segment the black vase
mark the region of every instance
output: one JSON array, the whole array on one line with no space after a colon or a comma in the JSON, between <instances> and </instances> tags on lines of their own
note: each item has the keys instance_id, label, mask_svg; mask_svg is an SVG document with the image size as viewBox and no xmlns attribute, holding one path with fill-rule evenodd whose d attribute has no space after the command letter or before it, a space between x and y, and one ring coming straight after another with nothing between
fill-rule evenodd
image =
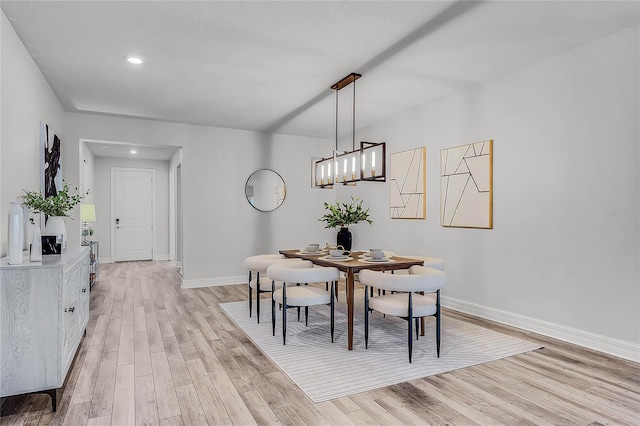
<instances>
[{"instance_id":1,"label":"black vase","mask_svg":"<svg viewBox=\"0 0 640 426\"><path fill-rule=\"evenodd\" d=\"M343 246L344 250L350 251L352 247L352 235L348 228L346 227L341 227L337 234L337 245Z\"/></svg>"}]
</instances>

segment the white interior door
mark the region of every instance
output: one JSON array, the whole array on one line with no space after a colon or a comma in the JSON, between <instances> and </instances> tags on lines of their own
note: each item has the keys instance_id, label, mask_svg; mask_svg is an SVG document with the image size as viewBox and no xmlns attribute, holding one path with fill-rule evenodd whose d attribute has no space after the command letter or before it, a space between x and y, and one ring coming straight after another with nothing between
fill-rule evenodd
<instances>
[{"instance_id":1,"label":"white interior door","mask_svg":"<svg viewBox=\"0 0 640 426\"><path fill-rule=\"evenodd\" d=\"M112 168L113 222L115 249L115 261L151 260L153 256L153 204L154 182L154 170L146 169Z\"/></svg>"}]
</instances>

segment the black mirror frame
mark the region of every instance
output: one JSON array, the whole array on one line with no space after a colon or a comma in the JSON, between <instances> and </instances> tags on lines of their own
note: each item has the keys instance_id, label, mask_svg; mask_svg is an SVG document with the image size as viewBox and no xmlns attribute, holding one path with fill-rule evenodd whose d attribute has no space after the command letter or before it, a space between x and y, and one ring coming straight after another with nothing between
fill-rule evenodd
<instances>
[{"instance_id":1,"label":"black mirror frame","mask_svg":"<svg viewBox=\"0 0 640 426\"><path fill-rule=\"evenodd\" d=\"M271 212L277 210L284 202L286 198L287 193L286 184L282 176L274 170L266 168L262 168L254 171L247 179L245 183L245 197L248 203L255 209L261 212ZM284 196L278 205L272 209L268 210L264 210L257 207L250 201L247 192L247 187L249 182L253 176L257 173L263 171L268 171L274 173L281 181L283 185L284 189Z\"/></svg>"}]
</instances>

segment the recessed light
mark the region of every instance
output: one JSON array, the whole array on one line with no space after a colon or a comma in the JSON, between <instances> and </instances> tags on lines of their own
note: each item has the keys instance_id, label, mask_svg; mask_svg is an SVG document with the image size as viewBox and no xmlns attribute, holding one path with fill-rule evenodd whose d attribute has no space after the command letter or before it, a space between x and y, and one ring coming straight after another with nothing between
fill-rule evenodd
<instances>
[{"instance_id":1,"label":"recessed light","mask_svg":"<svg viewBox=\"0 0 640 426\"><path fill-rule=\"evenodd\" d=\"M129 62L133 64L138 65L143 63L143 59L142 59L138 57L130 56L126 58L128 62Z\"/></svg>"},{"instance_id":2,"label":"recessed light","mask_svg":"<svg viewBox=\"0 0 640 426\"><path fill-rule=\"evenodd\" d=\"M137 152L137 151L132 149L131 151L130 149L130 153L132 154L136 154Z\"/></svg>"}]
</instances>

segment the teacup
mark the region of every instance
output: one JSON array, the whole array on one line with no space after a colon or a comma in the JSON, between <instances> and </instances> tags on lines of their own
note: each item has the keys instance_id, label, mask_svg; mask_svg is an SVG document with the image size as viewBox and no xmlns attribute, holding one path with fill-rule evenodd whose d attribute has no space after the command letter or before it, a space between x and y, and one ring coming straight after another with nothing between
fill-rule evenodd
<instances>
[{"instance_id":1,"label":"teacup","mask_svg":"<svg viewBox=\"0 0 640 426\"><path fill-rule=\"evenodd\" d=\"M315 252L319 250L319 244L308 244L310 245L306 246L305 251L310 252Z\"/></svg>"},{"instance_id":2,"label":"teacup","mask_svg":"<svg viewBox=\"0 0 640 426\"><path fill-rule=\"evenodd\" d=\"M370 253L371 258L374 259L382 259L384 256L384 252L381 250L371 250Z\"/></svg>"},{"instance_id":3,"label":"teacup","mask_svg":"<svg viewBox=\"0 0 640 426\"><path fill-rule=\"evenodd\" d=\"M344 251L341 249L331 249L333 250L329 250L329 255L330 253L331 257L340 257L344 255Z\"/></svg>"}]
</instances>

